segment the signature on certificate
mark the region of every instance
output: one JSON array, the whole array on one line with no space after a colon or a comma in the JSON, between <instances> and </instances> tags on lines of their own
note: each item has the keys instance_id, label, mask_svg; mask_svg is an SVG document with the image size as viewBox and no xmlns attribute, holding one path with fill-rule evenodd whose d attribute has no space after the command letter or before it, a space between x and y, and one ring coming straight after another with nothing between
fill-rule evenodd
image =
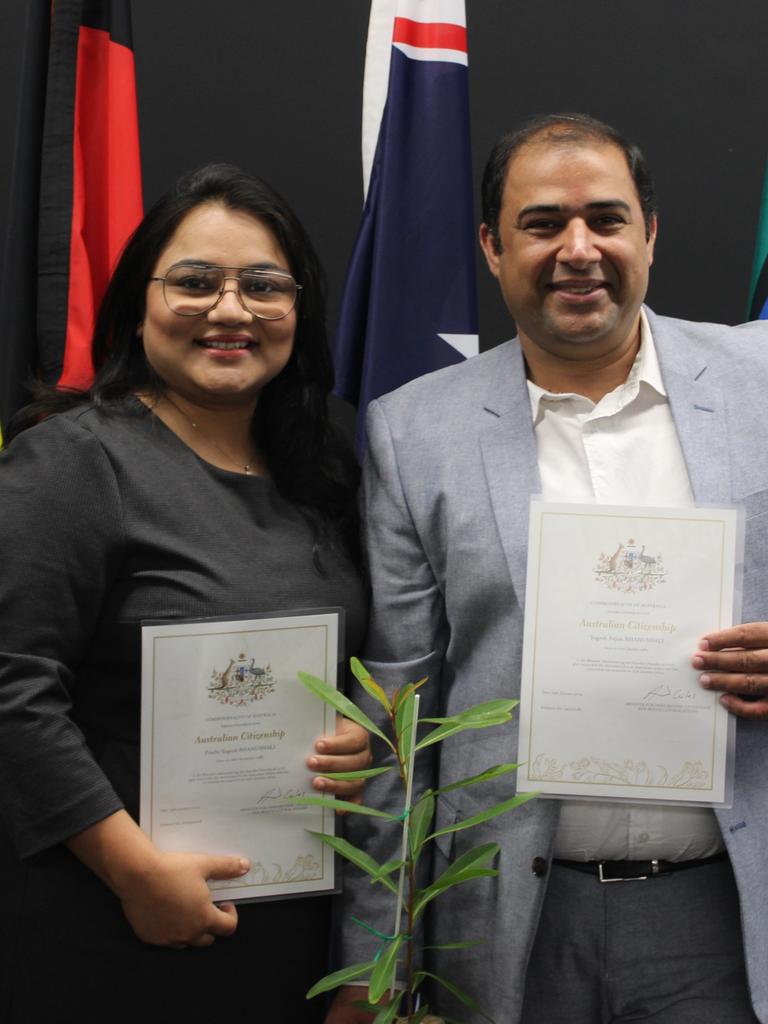
<instances>
[{"instance_id":1,"label":"signature on certificate","mask_svg":"<svg viewBox=\"0 0 768 1024\"><path fill-rule=\"evenodd\" d=\"M644 703L655 701L663 700L675 702L682 702L696 699L696 691L680 687L676 688L670 687L667 683L662 683L647 693L643 698Z\"/></svg>"},{"instance_id":2,"label":"signature on certificate","mask_svg":"<svg viewBox=\"0 0 768 1024\"><path fill-rule=\"evenodd\" d=\"M255 806L262 806L277 802L283 801L287 798L300 798L308 795L307 791L301 787L284 787L275 786L265 791L258 799Z\"/></svg>"}]
</instances>

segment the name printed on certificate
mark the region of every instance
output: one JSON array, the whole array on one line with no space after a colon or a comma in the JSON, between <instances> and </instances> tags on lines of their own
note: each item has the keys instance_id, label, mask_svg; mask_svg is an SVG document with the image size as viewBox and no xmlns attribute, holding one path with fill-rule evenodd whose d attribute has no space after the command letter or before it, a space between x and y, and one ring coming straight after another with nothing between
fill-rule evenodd
<instances>
[{"instance_id":1,"label":"name printed on certificate","mask_svg":"<svg viewBox=\"0 0 768 1024\"><path fill-rule=\"evenodd\" d=\"M306 895L335 890L333 851L309 832L334 833L334 814L326 808L293 804L287 798L312 794L312 775L305 763L318 737L335 730L334 713L300 684L296 673L305 670L335 687L343 617L341 608L253 617L144 623L142 632L141 827L162 851L244 855L252 864L248 875L229 881L210 881L213 897L236 900Z\"/></svg>"},{"instance_id":2,"label":"name printed on certificate","mask_svg":"<svg viewBox=\"0 0 768 1024\"><path fill-rule=\"evenodd\" d=\"M742 513L736 509L666 509L543 502L531 501L521 694L518 790L567 797L614 798L714 805L727 803L732 776L735 729L716 692L702 690L690 660L703 633L733 625L736 570L743 557Z\"/></svg>"}]
</instances>

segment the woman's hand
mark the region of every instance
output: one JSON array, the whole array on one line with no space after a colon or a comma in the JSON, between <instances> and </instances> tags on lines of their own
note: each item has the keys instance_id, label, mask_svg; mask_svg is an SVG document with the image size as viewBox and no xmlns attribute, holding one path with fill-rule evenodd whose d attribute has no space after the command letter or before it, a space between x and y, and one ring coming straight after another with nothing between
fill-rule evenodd
<instances>
[{"instance_id":1,"label":"woman's hand","mask_svg":"<svg viewBox=\"0 0 768 1024\"><path fill-rule=\"evenodd\" d=\"M160 852L123 809L70 838L65 844L83 863L97 874L120 900L125 916L138 938L145 942L177 949L208 946L218 937L230 936L237 928L237 911L232 903L213 904L206 880L238 878L250 871L250 863L243 857Z\"/></svg>"},{"instance_id":2,"label":"woman's hand","mask_svg":"<svg viewBox=\"0 0 768 1024\"><path fill-rule=\"evenodd\" d=\"M126 917L137 937L145 942L177 949L210 946L217 937L229 936L236 930L238 917L233 903L213 904L206 880L211 879L226 879L241 876L249 870L249 862L237 857L157 852L154 862L148 863L138 872L123 880L117 893Z\"/></svg>"},{"instance_id":3,"label":"woman's hand","mask_svg":"<svg viewBox=\"0 0 768 1024\"><path fill-rule=\"evenodd\" d=\"M320 773L313 781L313 787L325 794L332 795L357 803L362 802L364 780L351 780L347 781L327 779L322 773L359 771L368 768L371 763L370 741L368 732L356 723L344 717L337 716L337 730L335 734L321 737L315 744L316 753L307 758L307 765L312 771Z\"/></svg>"}]
</instances>

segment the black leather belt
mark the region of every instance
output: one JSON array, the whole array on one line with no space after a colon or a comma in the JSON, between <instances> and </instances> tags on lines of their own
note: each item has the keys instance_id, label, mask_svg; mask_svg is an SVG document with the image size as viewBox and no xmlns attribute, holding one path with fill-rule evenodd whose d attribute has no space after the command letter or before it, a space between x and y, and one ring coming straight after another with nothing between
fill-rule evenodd
<instances>
[{"instance_id":1,"label":"black leather belt","mask_svg":"<svg viewBox=\"0 0 768 1024\"><path fill-rule=\"evenodd\" d=\"M646 880L720 862L728 857L724 851L707 858L686 860L676 862L664 860L579 861L554 859L555 864L595 876L601 883Z\"/></svg>"}]
</instances>

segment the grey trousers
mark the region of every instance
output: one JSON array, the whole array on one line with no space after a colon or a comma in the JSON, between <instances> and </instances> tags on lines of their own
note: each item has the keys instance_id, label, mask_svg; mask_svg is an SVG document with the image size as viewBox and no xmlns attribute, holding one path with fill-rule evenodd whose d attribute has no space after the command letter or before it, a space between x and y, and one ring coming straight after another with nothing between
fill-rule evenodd
<instances>
[{"instance_id":1,"label":"grey trousers","mask_svg":"<svg viewBox=\"0 0 768 1024\"><path fill-rule=\"evenodd\" d=\"M658 1024L758 1024L751 1007L745 974L737 892L728 859L723 860L649 880L602 884L593 876L554 864L526 979L526 991L521 1024L621 1024L638 1020Z\"/></svg>"}]
</instances>

